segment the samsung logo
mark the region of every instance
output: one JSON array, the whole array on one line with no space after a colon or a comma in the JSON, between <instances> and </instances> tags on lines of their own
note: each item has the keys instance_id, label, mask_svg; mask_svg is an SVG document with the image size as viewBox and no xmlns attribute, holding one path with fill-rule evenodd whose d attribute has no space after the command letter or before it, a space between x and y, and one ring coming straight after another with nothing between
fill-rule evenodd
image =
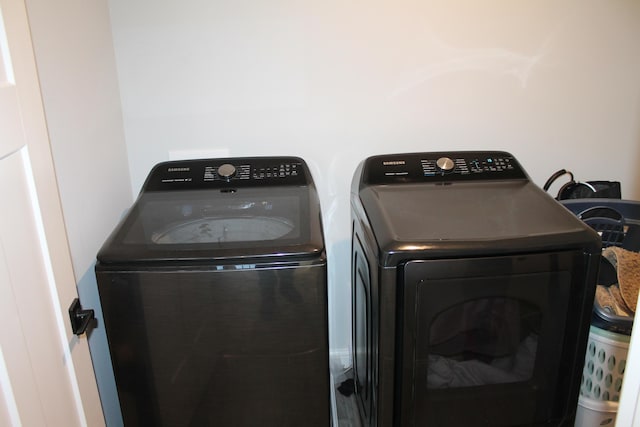
<instances>
[{"instance_id":1,"label":"samsung logo","mask_svg":"<svg viewBox=\"0 0 640 427\"><path fill-rule=\"evenodd\" d=\"M398 160L400 161L383 161L383 165L386 166L391 166L404 165L407 163L403 160Z\"/></svg>"},{"instance_id":2,"label":"samsung logo","mask_svg":"<svg viewBox=\"0 0 640 427\"><path fill-rule=\"evenodd\" d=\"M187 167L170 167L169 169L168 167L168 172L189 172L191 168Z\"/></svg>"}]
</instances>

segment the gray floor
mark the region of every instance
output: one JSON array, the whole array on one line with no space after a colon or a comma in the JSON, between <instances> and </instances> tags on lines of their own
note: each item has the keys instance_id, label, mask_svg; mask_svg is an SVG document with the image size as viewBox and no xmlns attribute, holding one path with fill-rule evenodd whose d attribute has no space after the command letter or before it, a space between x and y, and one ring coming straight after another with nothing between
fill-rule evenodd
<instances>
[{"instance_id":1,"label":"gray floor","mask_svg":"<svg viewBox=\"0 0 640 427\"><path fill-rule=\"evenodd\" d=\"M354 395L346 396L341 393L338 388L342 382L352 377L352 371L349 369L332 373L333 377L335 396L335 404L336 416L338 425L335 427L361 427L361 425Z\"/></svg>"}]
</instances>

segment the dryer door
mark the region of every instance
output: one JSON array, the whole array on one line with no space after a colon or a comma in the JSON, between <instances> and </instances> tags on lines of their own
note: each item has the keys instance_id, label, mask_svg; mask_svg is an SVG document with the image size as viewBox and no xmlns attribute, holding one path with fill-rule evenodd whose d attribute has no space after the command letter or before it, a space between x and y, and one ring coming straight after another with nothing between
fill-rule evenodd
<instances>
[{"instance_id":1,"label":"dryer door","mask_svg":"<svg viewBox=\"0 0 640 427\"><path fill-rule=\"evenodd\" d=\"M570 418L575 410L594 285L585 285L586 258L580 251L555 253L502 257L448 260L413 261L406 263L402 316L403 341L400 350L402 359L400 396L395 397L402 407L395 417L402 420L401 425L483 426L490 425L536 425Z\"/></svg>"}]
</instances>

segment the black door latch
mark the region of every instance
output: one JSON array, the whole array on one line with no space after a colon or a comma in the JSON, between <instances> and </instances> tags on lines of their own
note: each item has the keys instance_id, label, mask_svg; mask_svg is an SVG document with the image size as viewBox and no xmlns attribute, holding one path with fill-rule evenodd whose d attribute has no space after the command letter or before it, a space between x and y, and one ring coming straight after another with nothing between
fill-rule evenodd
<instances>
[{"instance_id":1,"label":"black door latch","mask_svg":"<svg viewBox=\"0 0 640 427\"><path fill-rule=\"evenodd\" d=\"M93 309L82 309L78 298L75 298L69 308L69 314L73 333L78 336L79 336L86 332L89 326L95 318L95 314Z\"/></svg>"}]
</instances>

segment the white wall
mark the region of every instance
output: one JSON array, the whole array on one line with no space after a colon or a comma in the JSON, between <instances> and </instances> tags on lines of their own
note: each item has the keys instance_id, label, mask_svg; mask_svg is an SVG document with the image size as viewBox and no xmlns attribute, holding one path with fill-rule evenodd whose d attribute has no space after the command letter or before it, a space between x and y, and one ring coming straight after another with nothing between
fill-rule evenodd
<instances>
[{"instance_id":1,"label":"white wall","mask_svg":"<svg viewBox=\"0 0 640 427\"><path fill-rule=\"evenodd\" d=\"M64 211L76 275L81 275L93 264L97 250L105 238L105 230L111 230L122 211L132 200L130 188L123 190L123 185L130 182L119 92L107 2L99 1L84 5L70 0L26 0L50 137L61 194L65 207Z\"/></svg>"},{"instance_id":2,"label":"white wall","mask_svg":"<svg viewBox=\"0 0 640 427\"><path fill-rule=\"evenodd\" d=\"M310 163L320 191L325 220L330 266L331 342L333 351L345 351L350 347L349 236L349 183L357 162L369 155L392 152L473 149L505 149L516 155L539 186L558 168L571 169L578 179L613 179L622 181L625 198L640 198L640 115L640 3L634 0L458 1L441 0L311 1L280 0L267 2L219 0L110 0L113 34L119 74L133 190L137 192L152 165L167 158L171 150L228 150L229 156L298 154Z\"/></svg>"},{"instance_id":3,"label":"white wall","mask_svg":"<svg viewBox=\"0 0 640 427\"><path fill-rule=\"evenodd\" d=\"M48 127L78 291L83 307L95 309L100 326L102 321L94 269L95 256L99 248L122 214L132 201L119 91L107 1L78 2L69 0L26 0ZM115 388L104 327L97 327L90 336L91 352L106 420L111 427L122 423Z\"/></svg>"},{"instance_id":4,"label":"white wall","mask_svg":"<svg viewBox=\"0 0 640 427\"><path fill-rule=\"evenodd\" d=\"M101 0L90 2L27 0L50 133L76 276L84 306L97 307L93 261L98 248L138 189L151 166L178 149L233 155L301 155L311 164L321 194L330 260L332 350L346 352L350 346L349 259L349 182L356 164L367 155L388 152L472 149L506 149L516 154L539 185L557 168L571 168L579 179L621 179L625 198L640 198L640 108L640 4L634 0L598 1L395 1L385 0L364 2L275 0L268 2L217 0ZM103 403L110 425L117 425L119 414L104 342L94 343L102 332L99 328L91 338ZM120 90L115 74L111 30L117 59ZM119 107L124 109L124 131Z\"/></svg>"}]
</instances>

